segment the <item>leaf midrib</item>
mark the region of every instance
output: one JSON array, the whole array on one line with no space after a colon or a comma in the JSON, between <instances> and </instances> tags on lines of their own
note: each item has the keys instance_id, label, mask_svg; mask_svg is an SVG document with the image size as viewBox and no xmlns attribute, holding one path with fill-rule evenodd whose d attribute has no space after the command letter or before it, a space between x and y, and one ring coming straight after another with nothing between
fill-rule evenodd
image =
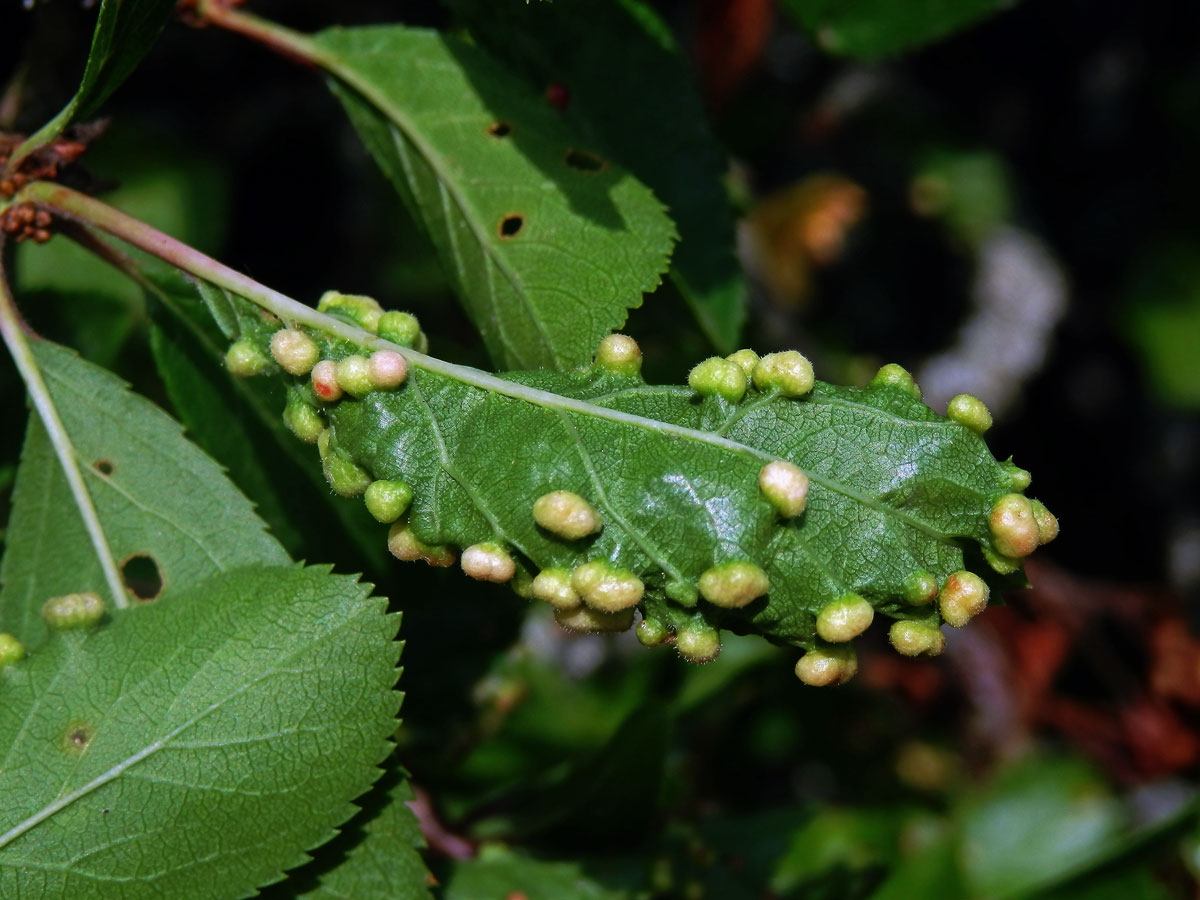
<instances>
[{"instance_id":1,"label":"leaf midrib","mask_svg":"<svg viewBox=\"0 0 1200 900\"><path fill-rule=\"evenodd\" d=\"M356 327L331 318L290 298L272 292L269 309L283 317L344 339L366 349L388 349L402 354L412 366L466 385L554 411L563 410L705 444L766 463L780 457L712 433L619 411L521 384L474 368L445 361L393 343ZM954 538L919 518L855 491L835 479L809 472L810 481L904 522L943 543L953 543Z\"/></svg>"},{"instance_id":2,"label":"leaf midrib","mask_svg":"<svg viewBox=\"0 0 1200 900\"><path fill-rule=\"evenodd\" d=\"M535 325L541 341L559 369L563 368L563 363L530 299L520 286L520 280L494 245L485 238L474 218L465 214L464 210L473 207L467 203L457 182L450 177L441 157L436 153L410 119L368 80L362 77L343 57L342 53L326 49L323 60L329 71L359 94L389 120L394 142L397 131L401 132L400 137L414 146L451 198L485 255L503 276ZM524 356L515 352L508 341L503 341L517 360Z\"/></svg>"},{"instance_id":3,"label":"leaf midrib","mask_svg":"<svg viewBox=\"0 0 1200 900\"><path fill-rule=\"evenodd\" d=\"M68 794L59 798L0 835L0 851L44 821L80 799L114 781L126 771L169 745L172 739L200 722L209 715L266 679L281 674L280 666L276 664L269 667L167 733ZM163 666L157 667L154 671L168 667L171 660L180 653L191 652L191 647L181 644L175 647ZM205 670L204 665L193 672L187 684L176 692L177 696ZM307 641L304 646L289 653L280 662L287 661L309 649ZM62 665L51 680L48 691L68 667ZM330 610L319 622L327 622L338 614L339 608ZM128 691L124 690L105 712L105 718ZM31 722L40 698L37 698L25 722ZM357 621L357 617L351 617L341 627L350 627ZM230 635L222 644L227 644L236 639L237 635ZM18 745L15 741L10 747L7 759ZM139 686L145 682L144 678L138 681ZM314 622L314 637L318 630Z\"/></svg>"}]
</instances>

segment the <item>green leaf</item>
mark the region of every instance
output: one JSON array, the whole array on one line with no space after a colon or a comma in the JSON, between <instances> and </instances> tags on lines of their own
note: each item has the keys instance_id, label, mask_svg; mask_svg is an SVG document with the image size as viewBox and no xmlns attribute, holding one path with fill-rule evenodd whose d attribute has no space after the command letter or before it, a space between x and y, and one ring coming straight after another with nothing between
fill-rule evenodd
<instances>
[{"instance_id":1,"label":"green leaf","mask_svg":"<svg viewBox=\"0 0 1200 900\"><path fill-rule=\"evenodd\" d=\"M903 824L904 810L892 808L831 808L820 809L807 823L792 833L789 848L776 863L770 887L779 894L794 894L803 886L829 883L837 871L860 874L880 869L890 862Z\"/></svg>"},{"instance_id":2,"label":"green leaf","mask_svg":"<svg viewBox=\"0 0 1200 900\"><path fill-rule=\"evenodd\" d=\"M257 567L215 576L163 603L127 609L90 634L59 634L25 662L0 669L0 896L62 896L106 898L242 898L306 860L304 851L328 840L355 811L351 801L377 778L400 701L394 686L399 646L393 640L399 620L354 579L315 569Z\"/></svg>"},{"instance_id":3,"label":"green leaf","mask_svg":"<svg viewBox=\"0 0 1200 900\"><path fill-rule=\"evenodd\" d=\"M931 43L1011 5L1013 0L927 0L898 4L884 0L783 0L782 7L815 37L822 48L831 53L869 60L885 58Z\"/></svg>"},{"instance_id":4,"label":"green leaf","mask_svg":"<svg viewBox=\"0 0 1200 900\"><path fill-rule=\"evenodd\" d=\"M416 493L409 523L426 543L462 546L499 539L539 569L576 566L598 558L632 572L646 584L645 612L675 628L688 627L697 613L708 624L764 634L798 646L815 646L815 616L824 605L849 592L862 594L886 614L936 620L936 612L908 608L900 599L906 578L924 568L942 580L965 565L961 540L989 541L987 519L995 498L1006 490L1006 475L974 432L939 417L910 396L890 387L855 389L820 384L804 401L759 393L736 405L713 399L700 403L690 388L637 385L599 373L513 374L495 383L462 380L418 368L402 391L341 403L329 413L333 445L379 478L406 480ZM767 571L771 595L737 611L703 603L693 608L667 597L669 583L695 585L709 567L746 559ZM531 510L537 496L565 488L592 500L607 523L596 539L566 542L536 526ZM798 520L782 521L757 488L760 469L774 458L788 459L805 470L812 481L807 512Z\"/></svg>"},{"instance_id":5,"label":"green leaf","mask_svg":"<svg viewBox=\"0 0 1200 900\"><path fill-rule=\"evenodd\" d=\"M496 363L501 367L564 368L585 363L597 340L621 325L629 308L660 283L675 235L673 224L654 195L615 163L592 152L545 101L481 50L442 34L396 26L328 30L315 37L321 63L335 76L330 83L375 158L432 239L455 288Z\"/></svg>"},{"instance_id":6,"label":"green leaf","mask_svg":"<svg viewBox=\"0 0 1200 900\"><path fill-rule=\"evenodd\" d=\"M1103 780L1092 769L1075 760L1031 758L1001 773L964 811L961 818L962 862L965 879L972 896L1020 896L1066 873L1085 870L1089 860L1099 861L1117 841L1125 815Z\"/></svg>"},{"instance_id":7,"label":"green leaf","mask_svg":"<svg viewBox=\"0 0 1200 900\"><path fill-rule=\"evenodd\" d=\"M81 82L74 96L62 110L14 153L10 165L53 140L75 120L92 116L106 100L134 70L156 40L163 27L175 10L178 0L103 0Z\"/></svg>"},{"instance_id":8,"label":"green leaf","mask_svg":"<svg viewBox=\"0 0 1200 900\"><path fill-rule=\"evenodd\" d=\"M323 846L312 863L290 874L288 878L260 893L263 900L430 900L429 885L431 877L418 851L425 844L416 816L406 804L413 798L413 791L403 770L392 769L358 803L363 809L342 828L338 837Z\"/></svg>"},{"instance_id":9,"label":"green leaf","mask_svg":"<svg viewBox=\"0 0 1200 900\"><path fill-rule=\"evenodd\" d=\"M80 86L73 101L75 114L83 118L93 115L100 106L133 71L153 44L177 5L175 0L103 0L90 52Z\"/></svg>"},{"instance_id":10,"label":"green leaf","mask_svg":"<svg viewBox=\"0 0 1200 900\"><path fill-rule=\"evenodd\" d=\"M957 900L968 895L962 883L962 877L957 864L958 849L952 835L948 833L937 837L927 845L908 852L888 874L885 880L870 896L869 900L907 900L914 897L920 897L926 900Z\"/></svg>"},{"instance_id":11,"label":"green leaf","mask_svg":"<svg viewBox=\"0 0 1200 900\"><path fill-rule=\"evenodd\" d=\"M628 896L623 892L611 891L586 878L575 864L539 861L519 856L503 848L493 846L476 858L456 865L444 892L444 900L494 900L522 894L526 900L622 900Z\"/></svg>"},{"instance_id":12,"label":"green leaf","mask_svg":"<svg viewBox=\"0 0 1200 900\"><path fill-rule=\"evenodd\" d=\"M819 384L803 398L790 399L772 389L751 388L739 403L678 386L648 386L636 375L620 375L602 365L567 373L527 372L495 376L406 350L410 377L401 388L343 400L320 410L328 426L323 451L330 466L366 470L356 478L405 481L415 494L407 519L408 533L430 547L500 543L528 573L604 562L641 581L643 614L679 635L715 627L764 635L777 642L807 649L818 647L817 614L850 592L861 595L880 614L935 626L941 623L937 605L909 605L906 587L918 572L931 573L940 584L967 566L986 572L982 551L993 552L989 520L997 500L1013 489L1010 469L993 459L979 433L930 411L904 386L883 380L861 389ZM591 502L604 522L600 532L574 541L552 533L534 521L533 502L552 491L570 491ZM708 569L729 563L758 565L769 580L769 593L735 609L696 599L697 588ZM781 458L805 470L811 483L805 512L784 520L758 487L763 465ZM388 343L331 320L327 332L357 336L362 346L313 330L324 357L337 359ZM454 559L445 547L421 553L446 565ZM304 310L304 322L325 322L325 317ZM267 335L245 335L266 350Z\"/></svg>"},{"instance_id":13,"label":"green leaf","mask_svg":"<svg viewBox=\"0 0 1200 900\"><path fill-rule=\"evenodd\" d=\"M1159 242L1138 261L1122 304L1123 331L1141 359L1142 365L1161 403L1183 410L1200 410L1200 380L1195 377L1195 349L1200 341L1200 269L1191 250L1192 240L1173 236L1168 240Z\"/></svg>"},{"instance_id":14,"label":"green leaf","mask_svg":"<svg viewBox=\"0 0 1200 900\"><path fill-rule=\"evenodd\" d=\"M670 43L669 32L651 9L634 0L580 0L572 3L513 6L482 0L453 0L450 4L475 38L498 57L513 64L535 84L562 83L571 92L563 116L651 188L667 205L680 233L669 276L691 308L706 336L722 354L735 351L745 314L746 288L732 249L735 243L732 213L721 180L727 164L707 125L705 112L683 59ZM613 47L620 47L621 65L613 65Z\"/></svg>"},{"instance_id":15,"label":"green leaf","mask_svg":"<svg viewBox=\"0 0 1200 900\"><path fill-rule=\"evenodd\" d=\"M281 546L267 534L248 501L230 483L217 465L183 437L180 426L150 401L129 392L123 381L62 347L46 341L34 341L32 347L112 552L110 563L118 567L134 557L149 557L160 574L164 594L193 587L216 573L255 563L282 565L289 561ZM31 417L14 495L6 555L0 569L0 629L16 634L32 652L45 640L47 632L39 611L47 598L85 590L107 595L105 573L39 417ZM127 574L131 576L150 563L133 563Z\"/></svg>"}]
</instances>

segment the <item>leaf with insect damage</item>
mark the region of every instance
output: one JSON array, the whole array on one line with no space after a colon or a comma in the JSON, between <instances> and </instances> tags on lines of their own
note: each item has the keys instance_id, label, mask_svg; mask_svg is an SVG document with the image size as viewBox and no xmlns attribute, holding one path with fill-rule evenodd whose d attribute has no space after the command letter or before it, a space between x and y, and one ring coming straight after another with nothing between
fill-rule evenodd
<instances>
[{"instance_id":1,"label":"leaf with insect damage","mask_svg":"<svg viewBox=\"0 0 1200 900\"><path fill-rule=\"evenodd\" d=\"M125 609L96 630L57 635L28 659L0 671L0 897L65 896L129 900L167 897L212 898L244 897L307 860L306 851L329 840L357 810L350 801L370 787L388 753L400 696L395 690L398 617L354 579L314 568L260 566L217 575L160 603ZM413 881L424 884L424 873L413 870Z\"/></svg>"},{"instance_id":2,"label":"leaf with insect damage","mask_svg":"<svg viewBox=\"0 0 1200 900\"><path fill-rule=\"evenodd\" d=\"M478 48L446 35L398 26L327 30L314 38L334 90L366 144L411 211L429 233L456 290L498 367L563 369L586 363L597 340L621 325L629 308L640 305L642 293L655 289L667 267L676 229L657 198L628 172L587 145L539 94Z\"/></svg>"},{"instance_id":3,"label":"leaf with insect damage","mask_svg":"<svg viewBox=\"0 0 1200 900\"><path fill-rule=\"evenodd\" d=\"M464 572L485 581L513 580L519 591L554 604L559 622L576 630L623 630L641 609L643 643L673 641L683 657L701 663L718 654L720 629L751 633L810 652L798 675L809 683L834 683L854 674L852 642L879 615L935 630L942 621L958 626L985 607L990 586L1019 582L1020 559L1057 533L1052 515L1022 495L1029 474L993 458L977 428L937 414L921 403L917 386L889 366L866 388L844 388L813 381L812 368L799 353L741 354L696 369L742 374L737 392L695 376L691 386L649 385L640 378L629 339L613 335L601 345L595 365L569 372L515 372L497 376L436 360L365 333L350 341L309 325L327 363L386 350L406 355L409 375L402 386L324 401L300 378L292 383L326 426L317 445L333 488L352 497L378 481L406 484L412 504L389 528L389 548L397 558L451 566L460 555ZM905 632L893 636L900 652L938 652L942 648Z\"/></svg>"},{"instance_id":4,"label":"leaf with insect damage","mask_svg":"<svg viewBox=\"0 0 1200 900\"><path fill-rule=\"evenodd\" d=\"M31 345L107 542L107 560L95 547L44 427L36 414L31 417L15 487L5 555L0 570L0 630L16 634L32 652L48 637L40 607L50 597L92 591L104 595L110 609L120 604L109 592L104 569L114 566L124 582L127 600L150 599L192 587L216 573L252 564L284 565L289 559L247 502L213 461L183 437L181 426L148 400L130 392L121 379L54 343L38 340Z\"/></svg>"}]
</instances>

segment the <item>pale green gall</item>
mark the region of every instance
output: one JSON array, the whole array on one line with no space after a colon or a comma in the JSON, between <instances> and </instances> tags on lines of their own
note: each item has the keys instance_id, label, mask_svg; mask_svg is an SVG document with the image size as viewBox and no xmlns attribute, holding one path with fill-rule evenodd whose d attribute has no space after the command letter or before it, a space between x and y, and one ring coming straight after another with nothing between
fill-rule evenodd
<instances>
[{"instance_id":1,"label":"pale green gall","mask_svg":"<svg viewBox=\"0 0 1200 900\"><path fill-rule=\"evenodd\" d=\"M747 379L751 378L754 370L760 360L759 355L753 350L748 348L744 348L724 358L728 361L737 365L741 368Z\"/></svg>"},{"instance_id":2,"label":"pale green gall","mask_svg":"<svg viewBox=\"0 0 1200 900\"><path fill-rule=\"evenodd\" d=\"M243 339L234 342L227 351L225 361L226 367L231 374L238 377L250 377L263 374L271 369L271 363L250 340Z\"/></svg>"},{"instance_id":3,"label":"pale green gall","mask_svg":"<svg viewBox=\"0 0 1200 900\"><path fill-rule=\"evenodd\" d=\"M378 335L386 340L404 347L415 349L419 349L422 335L421 329L418 318L407 312L397 311L388 311L381 316L378 323Z\"/></svg>"},{"instance_id":4,"label":"pale green gall","mask_svg":"<svg viewBox=\"0 0 1200 900\"><path fill-rule=\"evenodd\" d=\"M852 646L847 645L840 647L817 648L808 652L798 660L795 666L795 673L798 679L807 685L821 687L844 683L853 677L858 671L857 655Z\"/></svg>"},{"instance_id":5,"label":"pale green gall","mask_svg":"<svg viewBox=\"0 0 1200 900\"><path fill-rule=\"evenodd\" d=\"M611 334L602 339L598 346L595 359L595 365L613 374L625 376L635 376L640 373L642 362L642 354L639 346L633 338L620 334Z\"/></svg>"},{"instance_id":6,"label":"pale green gall","mask_svg":"<svg viewBox=\"0 0 1200 900\"><path fill-rule=\"evenodd\" d=\"M734 561L710 568L703 573L699 580L699 592L709 602L717 606L730 609L743 607L769 592L770 584L767 575L758 565L744 561Z\"/></svg>"},{"instance_id":7,"label":"pale green gall","mask_svg":"<svg viewBox=\"0 0 1200 900\"><path fill-rule=\"evenodd\" d=\"M440 545L429 545L420 539L413 533L406 520L399 520L391 526L388 536L388 549L393 556L402 561L413 561L422 560L434 567L450 567L456 560L456 556L450 548Z\"/></svg>"},{"instance_id":8,"label":"pale green gall","mask_svg":"<svg viewBox=\"0 0 1200 900\"><path fill-rule=\"evenodd\" d=\"M946 414L948 418L963 425L980 434L984 433L991 428L993 421L990 411L984 402L975 396L968 394L959 394L949 401Z\"/></svg>"},{"instance_id":9,"label":"pale green gall","mask_svg":"<svg viewBox=\"0 0 1200 900\"><path fill-rule=\"evenodd\" d=\"M902 596L905 602L911 605L924 605L930 603L938 596L938 582L936 576L926 570L919 570L909 575L904 583Z\"/></svg>"},{"instance_id":10,"label":"pale green gall","mask_svg":"<svg viewBox=\"0 0 1200 900\"><path fill-rule=\"evenodd\" d=\"M375 519L386 525L396 521L408 510L413 498L412 488L403 480L377 480L370 483L364 491L364 501L368 510Z\"/></svg>"},{"instance_id":11,"label":"pale green gall","mask_svg":"<svg viewBox=\"0 0 1200 900\"><path fill-rule=\"evenodd\" d=\"M581 605L582 599L579 594L571 585L571 572L564 568L549 568L541 571L533 579L531 591L534 598L550 604L557 609L566 610L575 609Z\"/></svg>"},{"instance_id":12,"label":"pale green gall","mask_svg":"<svg viewBox=\"0 0 1200 900\"><path fill-rule=\"evenodd\" d=\"M574 492L563 490L556 490L540 496L533 504L532 514L536 523L543 528L560 537L570 540L577 540L598 532L602 527L602 519L597 510L584 498Z\"/></svg>"},{"instance_id":13,"label":"pale green gall","mask_svg":"<svg viewBox=\"0 0 1200 900\"><path fill-rule=\"evenodd\" d=\"M676 634L675 647L680 656L689 662L696 664L704 664L715 660L720 652L721 646L719 633L716 629L700 626L684 626L677 629Z\"/></svg>"},{"instance_id":14,"label":"pale green gall","mask_svg":"<svg viewBox=\"0 0 1200 900\"><path fill-rule=\"evenodd\" d=\"M996 551L1003 556L1018 559L1028 556L1036 549L1040 541L1040 529L1032 504L1022 494L1010 493L1000 498L991 510L989 524L993 545Z\"/></svg>"},{"instance_id":15,"label":"pale green gall","mask_svg":"<svg viewBox=\"0 0 1200 900\"><path fill-rule=\"evenodd\" d=\"M945 635L937 628L920 622L900 620L893 623L889 630L889 640L895 650L902 655L911 657L920 655L937 656L943 651L945 644Z\"/></svg>"},{"instance_id":16,"label":"pale green gall","mask_svg":"<svg viewBox=\"0 0 1200 900\"><path fill-rule=\"evenodd\" d=\"M786 460L775 460L766 464L759 473L759 487L764 496L784 519L791 519L803 512L806 507L809 488L809 480L806 473L798 467Z\"/></svg>"},{"instance_id":17,"label":"pale green gall","mask_svg":"<svg viewBox=\"0 0 1200 900\"><path fill-rule=\"evenodd\" d=\"M42 618L52 630L61 630L85 628L98 624L105 614L106 606L104 601L97 593L88 591L68 594L50 598L43 605L41 611Z\"/></svg>"},{"instance_id":18,"label":"pale green gall","mask_svg":"<svg viewBox=\"0 0 1200 900\"><path fill-rule=\"evenodd\" d=\"M948 576L943 585L939 594L939 607L943 620L955 628L963 626L986 608L990 593L988 586L978 575L968 571L958 571Z\"/></svg>"},{"instance_id":19,"label":"pale green gall","mask_svg":"<svg viewBox=\"0 0 1200 900\"><path fill-rule=\"evenodd\" d=\"M890 386L901 390L919 400L921 399L922 393L914 378L908 370L897 364L893 363L882 366L871 380L871 384L877 386Z\"/></svg>"},{"instance_id":20,"label":"pale green gall","mask_svg":"<svg viewBox=\"0 0 1200 900\"><path fill-rule=\"evenodd\" d=\"M369 296L344 294L333 290L324 293L318 302L317 310L332 314L351 322L371 333L378 333L380 321L384 313L378 302Z\"/></svg>"},{"instance_id":21,"label":"pale green gall","mask_svg":"<svg viewBox=\"0 0 1200 900\"><path fill-rule=\"evenodd\" d=\"M0 669L7 665L17 662L25 657L26 651L22 643L12 634L5 632L0 632Z\"/></svg>"},{"instance_id":22,"label":"pale green gall","mask_svg":"<svg viewBox=\"0 0 1200 900\"><path fill-rule=\"evenodd\" d=\"M874 609L867 600L857 594L847 594L839 599L825 605L818 614L816 622L816 629L821 638L832 643L843 643L851 640L864 632L872 623L874 616Z\"/></svg>"},{"instance_id":23,"label":"pale green gall","mask_svg":"<svg viewBox=\"0 0 1200 900\"><path fill-rule=\"evenodd\" d=\"M286 372L295 376L304 376L309 374L313 367L319 360L319 349L315 341L302 331L295 329L282 329L273 334L270 343L270 351L276 363Z\"/></svg>"},{"instance_id":24,"label":"pale green gall","mask_svg":"<svg viewBox=\"0 0 1200 900\"><path fill-rule=\"evenodd\" d=\"M703 396L718 396L729 402L736 402L742 399L747 388L747 378L741 366L720 357L710 357L697 365L689 372L688 385Z\"/></svg>"},{"instance_id":25,"label":"pale green gall","mask_svg":"<svg viewBox=\"0 0 1200 900\"><path fill-rule=\"evenodd\" d=\"M368 394L374 387L370 364L367 358L357 354L353 354L338 361L335 365L335 371L338 384L345 393L360 399Z\"/></svg>"},{"instance_id":26,"label":"pale green gall","mask_svg":"<svg viewBox=\"0 0 1200 900\"><path fill-rule=\"evenodd\" d=\"M562 627L570 631L584 633L617 633L627 631L633 626L634 610L631 608L614 612L606 612L581 605L574 609L556 609L554 614L555 620Z\"/></svg>"},{"instance_id":27,"label":"pale green gall","mask_svg":"<svg viewBox=\"0 0 1200 900\"><path fill-rule=\"evenodd\" d=\"M295 436L306 443L315 443L325 429L325 422L320 413L295 392L291 391L288 396L283 416L284 423Z\"/></svg>"},{"instance_id":28,"label":"pale green gall","mask_svg":"<svg viewBox=\"0 0 1200 900\"><path fill-rule=\"evenodd\" d=\"M495 542L485 542L472 545L463 550L460 560L460 565L464 573L473 579L497 583L506 583L516 575L516 565L512 557L502 546Z\"/></svg>"},{"instance_id":29,"label":"pale green gall","mask_svg":"<svg viewBox=\"0 0 1200 900\"><path fill-rule=\"evenodd\" d=\"M761 391L775 391L787 398L799 398L810 392L815 384L813 368L809 360L797 351L784 351L763 356L754 369L752 379L755 387Z\"/></svg>"}]
</instances>

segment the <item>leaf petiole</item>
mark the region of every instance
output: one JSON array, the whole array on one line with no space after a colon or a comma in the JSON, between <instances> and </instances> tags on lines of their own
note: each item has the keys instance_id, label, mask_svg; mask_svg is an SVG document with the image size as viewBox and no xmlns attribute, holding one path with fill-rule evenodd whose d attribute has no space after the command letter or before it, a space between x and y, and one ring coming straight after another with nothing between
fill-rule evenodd
<instances>
[{"instance_id":1,"label":"leaf petiole","mask_svg":"<svg viewBox=\"0 0 1200 900\"><path fill-rule=\"evenodd\" d=\"M127 593L94 504L82 477L73 443L58 413L30 347L11 292L3 265L0 260L0 333L24 382L57 456L105 577L115 609L125 609L129 604Z\"/></svg>"},{"instance_id":2,"label":"leaf petiole","mask_svg":"<svg viewBox=\"0 0 1200 900\"><path fill-rule=\"evenodd\" d=\"M369 349L388 349L402 354L411 365L476 387L548 409L567 410L679 436L768 461L775 457L717 434L647 418L540 390L473 368L452 363L392 343L352 325L333 318L268 287L144 223L96 199L52 182L34 182L19 190L12 202L31 202L58 215L98 229L159 258L186 273L246 299L288 323L304 325Z\"/></svg>"}]
</instances>

